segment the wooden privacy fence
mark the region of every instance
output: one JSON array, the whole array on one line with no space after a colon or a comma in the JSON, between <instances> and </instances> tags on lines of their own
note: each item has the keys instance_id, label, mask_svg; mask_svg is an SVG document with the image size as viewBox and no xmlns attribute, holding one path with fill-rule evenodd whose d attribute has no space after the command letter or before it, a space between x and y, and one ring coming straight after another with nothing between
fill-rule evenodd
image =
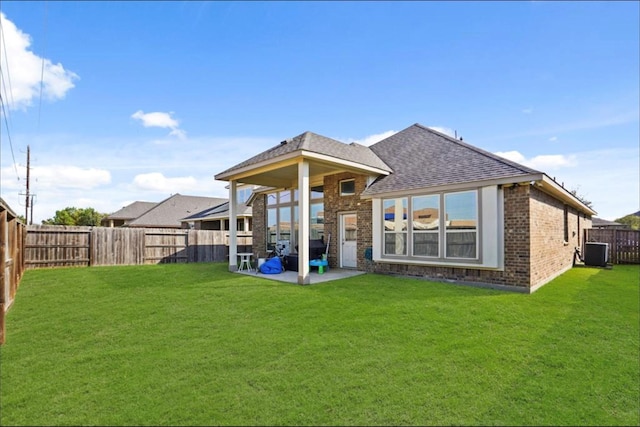
<instances>
[{"instance_id":1,"label":"wooden privacy fence","mask_svg":"<svg viewBox=\"0 0 640 427\"><path fill-rule=\"evenodd\" d=\"M592 242L607 243L609 252L609 262L612 264L640 264L640 230L604 229L584 229L585 235L584 242Z\"/></svg>"},{"instance_id":2,"label":"wooden privacy fence","mask_svg":"<svg viewBox=\"0 0 640 427\"><path fill-rule=\"evenodd\" d=\"M26 268L85 266L132 265L167 263L228 261L229 245L228 231L148 228L118 228L96 227L60 226L29 225L26 234L25 257ZM251 251L252 236L238 235L238 252Z\"/></svg>"},{"instance_id":3,"label":"wooden privacy fence","mask_svg":"<svg viewBox=\"0 0 640 427\"><path fill-rule=\"evenodd\" d=\"M18 218L16 214L4 202L0 197L0 344L4 344L5 340L5 318L6 314L13 302L21 279L25 270L24 257L25 225Z\"/></svg>"}]
</instances>

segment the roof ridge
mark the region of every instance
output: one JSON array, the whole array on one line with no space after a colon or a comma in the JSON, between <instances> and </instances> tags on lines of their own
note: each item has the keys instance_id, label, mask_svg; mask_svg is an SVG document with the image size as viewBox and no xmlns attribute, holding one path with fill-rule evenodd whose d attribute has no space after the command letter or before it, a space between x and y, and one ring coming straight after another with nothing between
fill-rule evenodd
<instances>
[{"instance_id":1,"label":"roof ridge","mask_svg":"<svg viewBox=\"0 0 640 427\"><path fill-rule=\"evenodd\" d=\"M419 123L416 123L412 126L417 126L429 132L434 133L447 139L462 147L469 149L484 156L516 168L523 172L532 173L530 172L542 173L542 172L502 157L483 149L465 142L461 139L459 140L453 137L425 126Z\"/></svg>"}]
</instances>

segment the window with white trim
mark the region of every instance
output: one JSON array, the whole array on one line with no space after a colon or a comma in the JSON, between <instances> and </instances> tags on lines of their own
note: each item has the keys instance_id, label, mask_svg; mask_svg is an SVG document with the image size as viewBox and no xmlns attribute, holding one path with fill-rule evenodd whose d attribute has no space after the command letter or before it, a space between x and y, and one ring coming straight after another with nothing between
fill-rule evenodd
<instances>
[{"instance_id":1,"label":"window with white trim","mask_svg":"<svg viewBox=\"0 0 640 427\"><path fill-rule=\"evenodd\" d=\"M413 254L416 256L438 257L440 252L440 195L429 195L427 196L417 196L412 198L412 210L413 248Z\"/></svg>"},{"instance_id":2,"label":"window with white trim","mask_svg":"<svg viewBox=\"0 0 640 427\"><path fill-rule=\"evenodd\" d=\"M445 236L445 258L457 258L476 259L478 243L477 235L478 221L478 203L476 191L461 192L444 194L445 218L446 229Z\"/></svg>"},{"instance_id":3,"label":"window with white trim","mask_svg":"<svg viewBox=\"0 0 640 427\"><path fill-rule=\"evenodd\" d=\"M479 203L477 190L420 195L382 200L383 218L383 256L400 256L419 259L446 260L477 260L479 244L478 237L478 221ZM410 218L412 226L407 226Z\"/></svg>"},{"instance_id":4,"label":"window with white trim","mask_svg":"<svg viewBox=\"0 0 640 427\"><path fill-rule=\"evenodd\" d=\"M298 202L298 189L292 191L288 190L279 191L267 194L267 250L273 250L278 241L286 240L289 241L289 247L293 251L298 242L299 221ZM320 239L324 234L324 213L323 190L323 186L315 186L310 189L311 200L310 207L310 239Z\"/></svg>"},{"instance_id":5,"label":"window with white trim","mask_svg":"<svg viewBox=\"0 0 640 427\"><path fill-rule=\"evenodd\" d=\"M383 201L384 235L384 248L383 253L386 255L407 255L407 242L408 238L407 221L407 207L408 205L407 198L399 198L395 199L388 199Z\"/></svg>"},{"instance_id":6,"label":"window with white trim","mask_svg":"<svg viewBox=\"0 0 640 427\"><path fill-rule=\"evenodd\" d=\"M350 180L346 180L340 181L340 195L343 196L350 196L355 195L355 180L351 179Z\"/></svg>"}]
</instances>

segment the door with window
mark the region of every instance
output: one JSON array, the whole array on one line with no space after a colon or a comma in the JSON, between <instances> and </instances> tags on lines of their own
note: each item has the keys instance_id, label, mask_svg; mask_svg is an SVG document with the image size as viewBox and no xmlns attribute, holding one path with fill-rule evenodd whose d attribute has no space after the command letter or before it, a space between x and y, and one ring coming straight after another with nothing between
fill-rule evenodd
<instances>
[{"instance_id":1,"label":"door with window","mask_svg":"<svg viewBox=\"0 0 640 427\"><path fill-rule=\"evenodd\" d=\"M357 214L353 213L340 214L340 267L347 268L357 268Z\"/></svg>"}]
</instances>

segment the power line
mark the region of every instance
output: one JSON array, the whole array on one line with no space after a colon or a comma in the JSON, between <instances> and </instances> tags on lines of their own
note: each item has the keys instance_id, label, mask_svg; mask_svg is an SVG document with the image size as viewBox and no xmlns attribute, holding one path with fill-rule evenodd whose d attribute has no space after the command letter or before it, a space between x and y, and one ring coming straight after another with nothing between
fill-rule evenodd
<instances>
[{"instance_id":1,"label":"power line","mask_svg":"<svg viewBox=\"0 0 640 427\"><path fill-rule=\"evenodd\" d=\"M13 163L16 174L18 180L20 179L17 168L15 158L12 142L10 132L9 125L7 120L7 116L5 108L5 103L2 97L1 92L0 94L0 104L3 114L5 124L7 131L7 135L9 142L10 147L13 161Z\"/></svg>"},{"instance_id":2,"label":"power line","mask_svg":"<svg viewBox=\"0 0 640 427\"><path fill-rule=\"evenodd\" d=\"M0 79L4 88L5 95L8 93L11 97L11 101L14 102L11 82L10 77L9 67L4 30L4 27L0 21L0 37L2 40L2 44L4 48L4 56L6 65L6 69L3 69L2 64L2 56L0 56ZM9 115L10 107L5 108L5 98L2 97L2 92L0 89L0 103L7 133L15 172L18 180L20 179L15 159L9 123L11 119ZM5 71L9 85L9 93L6 88L3 70Z\"/></svg>"},{"instance_id":3,"label":"power line","mask_svg":"<svg viewBox=\"0 0 640 427\"><path fill-rule=\"evenodd\" d=\"M6 47L6 38L4 32L4 27L0 20L0 37L2 40L2 44L4 48L4 55L6 67L6 74L9 86L9 92L11 104L15 106L15 100L13 95L11 79L10 75L10 71L9 62L7 54L8 51ZM7 89L6 89L4 76L2 73L2 67L1 56L0 59L0 78L2 78L2 84L5 90L5 96L7 93ZM10 105L7 111L11 111ZM9 117L9 121L11 121L11 117Z\"/></svg>"}]
</instances>

